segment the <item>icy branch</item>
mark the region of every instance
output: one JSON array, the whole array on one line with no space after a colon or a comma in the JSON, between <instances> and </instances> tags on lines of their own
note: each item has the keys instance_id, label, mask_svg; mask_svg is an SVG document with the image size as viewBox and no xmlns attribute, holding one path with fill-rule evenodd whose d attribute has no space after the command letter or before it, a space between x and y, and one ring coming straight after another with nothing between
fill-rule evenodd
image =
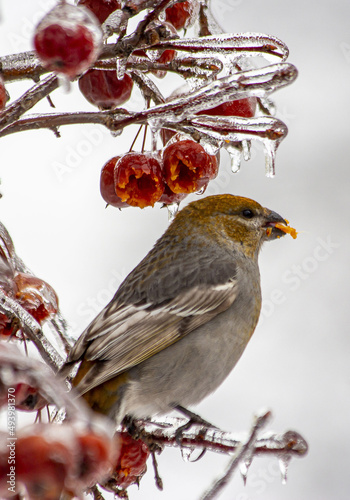
<instances>
[{"instance_id":1,"label":"icy branch","mask_svg":"<svg viewBox=\"0 0 350 500\"><path fill-rule=\"evenodd\" d=\"M43 360L56 372L63 363L63 359L45 336L38 322L16 301L7 296L0 288L0 311L8 317L13 319L14 318L18 320L23 331L28 338L28 339L32 341L38 350Z\"/></svg>"}]
</instances>

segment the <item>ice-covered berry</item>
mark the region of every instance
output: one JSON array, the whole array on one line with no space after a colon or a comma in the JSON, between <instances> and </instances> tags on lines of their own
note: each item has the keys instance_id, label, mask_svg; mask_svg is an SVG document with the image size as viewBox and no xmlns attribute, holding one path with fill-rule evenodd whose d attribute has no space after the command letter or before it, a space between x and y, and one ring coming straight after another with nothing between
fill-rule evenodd
<instances>
[{"instance_id":1,"label":"ice-covered berry","mask_svg":"<svg viewBox=\"0 0 350 500\"><path fill-rule=\"evenodd\" d=\"M206 187L208 183L211 179L215 178L218 172L218 164L215 156L209 155L201 145L192 140L181 140L172 143L164 148L163 155L163 174L165 182L174 193L190 193L198 191Z\"/></svg>"},{"instance_id":2,"label":"ice-covered berry","mask_svg":"<svg viewBox=\"0 0 350 500\"><path fill-rule=\"evenodd\" d=\"M60 3L49 12L41 21L36 28L34 38L34 46L38 56L44 66L50 70L66 76L72 78L87 70L97 58L101 49L103 36L98 20L88 9L66 3Z\"/></svg>"},{"instance_id":3,"label":"ice-covered berry","mask_svg":"<svg viewBox=\"0 0 350 500\"><path fill-rule=\"evenodd\" d=\"M111 13L121 8L121 4L119 0L79 0L78 3L79 6L83 6L89 9L97 18L101 24L107 19Z\"/></svg>"},{"instance_id":4,"label":"ice-covered berry","mask_svg":"<svg viewBox=\"0 0 350 500\"><path fill-rule=\"evenodd\" d=\"M174 26L178 30L183 28L187 28L191 26L199 15L199 10L200 6L198 0L190 0L179 3L176 3L172 6L166 9L165 13L166 15L166 20Z\"/></svg>"},{"instance_id":5,"label":"ice-covered berry","mask_svg":"<svg viewBox=\"0 0 350 500\"><path fill-rule=\"evenodd\" d=\"M247 97L249 98L240 99L232 101L225 102L213 108L212 108L198 112L197 114L201 114L215 116L234 116L245 117L249 118L254 116L256 111L257 99L256 97Z\"/></svg>"},{"instance_id":6,"label":"ice-covered berry","mask_svg":"<svg viewBox=\"0 0 350 500\"><path fill-rule=\"evenodd\" d=\"M160 162L153 154L144 153L130 152L121 157L116 164L114 172L114 176L116 193L123 201L132 206L143 208L147 206L152 206L159 200L163 193L164 187Z\"/></svg>"},{"instance_id":7,"label":"ice-covered berry","mask_svg":"<svg viewBox=\"0 0 350 500\"><path fill-rule=\"evenodd\" d=\"M110 109L121 105L129 99L133 88L133 82L129 75L125 74L123 78L119 80L116 71L110 70L101 70L89 69L79 80L79 88L83 95L90 103L103 109Z\"/></svg>"}]
</instances>

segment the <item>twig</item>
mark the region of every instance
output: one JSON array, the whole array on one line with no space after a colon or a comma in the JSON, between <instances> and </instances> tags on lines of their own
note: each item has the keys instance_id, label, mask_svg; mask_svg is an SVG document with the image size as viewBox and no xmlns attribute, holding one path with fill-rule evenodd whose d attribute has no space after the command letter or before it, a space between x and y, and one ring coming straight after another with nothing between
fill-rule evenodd
<instances>
[{"instance_id":1,"label":"twig","mask_svg":"<svg viewBox=\"0 0 350 500\"><path fill-rule=\"evenodd\" d=\"M42 99L49 96L50 93L58 87L58 80L56 75L51 74L41 82L36 84L19 98L7 107L0 115L0 130L14 122L27 111L33 107Z\"/></svg>"},{"instance_id":2,"label":"twig","mask_svg":"<svg viewBox=\"0 0 350 500\"><path fill-rule=\"evenodd\" d=\"M213 500L219 494L229 481L239 465L243 461L247 455L251 455L258 433L271 417L271 412L265 412L265 413L255 418L248 438L245 443L240 443L234 456L230 461L224 474L218 479L214 483L211 487L201 498L201 500Z\"/></svg>"},{"instance_id":3,"label":"twig","mask_svg":"<svg viewBox=\"0 0 350 500\"><path fill-rule=\"evenodd\" d=\"M9 297L0 289L0 311L10 318L15 318L19 320L22 329L26 335L35 345L42 358L51 368L55 373L63 363L63 359L45 336L39 324L19 303Z\"/></svg>"},{"instance_id":4,"label":"twig","mask_svg":"<svg viewBox=\"0 0 350 500\"><path fill-rule=\"evenodd\" d=\"M175 123L182 122L185 116L191 115L203 109L203 103L209 108L216 106L225 101L244 98L251 96L264 96L291 83L297 77L297 70L293 65L286 63L282 63L266 67L263 74L260 70L250 70L219 79L194 91L189 96L179 97L167 102L136 113L129 112L124 109L119 109L101 112L85 112L49 114L24 118L0 131L0 137L13 133L26 130L57 127L70 124L95 123L103 125L112 131L120 131L128 125L145 123L151 120L161 120L162 124L168 119Z\"/></svg>"},{"instance_id":5,"label":"twig","mask_svg":"<svg viewBox=\"0 0 350 500\"><path fill-rule=\"evenodd\" d=\"M152 448L155 444L161 447L177 447L180 441L181 447L206 449L213 452L228 454L236 453L237 449L241 444L239 440L235 439L233 434L218 429L208 428L203 433L203 425L194 424L189 431L183 431L179 438L176 431L188 422L183 418L174 418L168 417L161 421L153 419L149 421L136 420L135 422L142 435L142 439ZM273 455L279 457L285 455L303 456L307 453L308 449L307 441L298 433L294 431L288 431L282 434L271 434L267 437L262 437L256 440L254 447L254 455Z\"/></svg>"}]
</instances>

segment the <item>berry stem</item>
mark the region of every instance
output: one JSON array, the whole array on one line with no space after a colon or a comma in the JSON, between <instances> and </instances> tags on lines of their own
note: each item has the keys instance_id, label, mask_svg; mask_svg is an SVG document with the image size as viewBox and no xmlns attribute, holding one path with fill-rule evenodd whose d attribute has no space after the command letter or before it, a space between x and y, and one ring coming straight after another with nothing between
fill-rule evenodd
<instances>
[{"instance_id":1,"label":"berry stem","mask_svg":"<svg viewBox=\"0 0 350 500\"><path fill-rule=\"evenodd\" d=\"M139 128L135 136L129 149L129 151L130 153L133 149L137 139L144 125L142 123Z\"/></svg>"}]
</instances>

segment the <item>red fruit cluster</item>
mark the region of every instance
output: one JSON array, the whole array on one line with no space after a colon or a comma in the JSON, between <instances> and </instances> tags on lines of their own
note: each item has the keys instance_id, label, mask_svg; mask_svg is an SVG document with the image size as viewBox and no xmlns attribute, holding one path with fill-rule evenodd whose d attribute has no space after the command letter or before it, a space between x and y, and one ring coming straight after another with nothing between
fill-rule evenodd
<instances>
[{"instance_id":1,"label":"red fruit cluster","mask_svg":"<svg viewBox=\"0 0 350 500\"><path fill-rule=\"evenodd\" d=\"M12 266L6 257L4 252L0 247L0 269L1 271L0 284L1 289L11 298L17 301L25 309L41 324L47 319L57 313L58 309L58 299L56 294L52 287L44 281L29 274L20 272L15 272ZM0 335L7 338L11 335L15 335L19 327L18 323L7 317L6 314L0 313Z\"/></svg>"},{"instance_id":2,"label":"red fruit cluster","mask_svg":"<svg viewBox=\"0 0 350 500\"><path fill-rule=\"evenodd\" d=\"M165 12L166 14L166 20L174 26L178 30L190 27L194 22L198 16L199 12L199 4L198 0L189 0L180 3L176 3L171 7L167 8Z\"/></svg>"},{"instance_id":3,"label":"red fruit cluster","mask_svg":"<svg viewBox=\"0 0 350 500\"><path fill-rule=\"evenodd\" d=\"M72 78L87 70L98 57L102 44L102 33L100 25L94 15L87 9L66 3L61 3L52 9L41 21L36 28L34 39L34 46L38 56L44 66L50 70Z\"/></svg>"},{"instance_id":4,"label":"red fruit cluster","mask_svg":"<svg viewBox=\"0 0 350 500\"><path fill-rule=\"evenodd\" d=\"M210 180L217 176L218 166L216 158L208 154L201 145L192 140L182 140L165 147L161 156L148 153L141 153L131 152L119 157L112 158L102 168L100 186L101 194L105 201L115 207L122 208L127 205L140 207L153 206L157 202L168 204L181 201L187 194L198 191L206 187Z\"/></svg>"},{"instance_id":5,"label":"red fruit cluster","mask_svg":"<svg viewBox=\"0 0 350 500\"><path fill-rule=\"evenodd\" d=\"M121 8L121 4L119 0L79 0L78 3L79 6L83 6L89 9L97 18L101 24L107 19L111 13Z\"/></svg>"},{"instance_id":6,"label":"red fruit cluster","mask_svg":"<svg viewBox=\"0 0 350 500\"><path fill-rule=\"evenodd\" d=\"M8 460L11 456L9 448L5 445L2 449L6 451L0 454L0 492L4 490L7 481L11 476L11 472L15 470L14 486L18 493L24 487L30 500L54 500L60 498L63 493L69 498L81 495L84 489L103 479L111 467L111 461L114 454L113 443L106 434L98 433L91 429L78 430L72 425L36 424L24 429L18 434L14 447L15 469L11 469L11 464Z\"/></svg>"},{"instance_id":7,"label":"red fruit cluster","mask_svg":"<svg viewBox=\"0 0 350 500\"><path fill-rule=\"evenodd\" d=\"M129 75L125 74L123 78L119 80L116 71L110 70L101 70L89 69L79 80L79 89L87 100L92 104L102 109L110 109L120 105L127 101L130 98L133 86L133 82Z\"/></svg>"},{"instance_id":8,"label":"red fruit cluster","mask_svg":"<svg viewBox=\"0 0 350 500\"><path fill-rule=\"evenodd\" d=\"M150 454L149 447L140 439L136 440L131 437L129 433L125 432L115 433L118 436L120 445L119 457L116 464L111 478L108 482L112 481L117 486L122 489L125 489L132 484L138 484L147 469L146 462Z\"/></svg>"}]
</instances>

